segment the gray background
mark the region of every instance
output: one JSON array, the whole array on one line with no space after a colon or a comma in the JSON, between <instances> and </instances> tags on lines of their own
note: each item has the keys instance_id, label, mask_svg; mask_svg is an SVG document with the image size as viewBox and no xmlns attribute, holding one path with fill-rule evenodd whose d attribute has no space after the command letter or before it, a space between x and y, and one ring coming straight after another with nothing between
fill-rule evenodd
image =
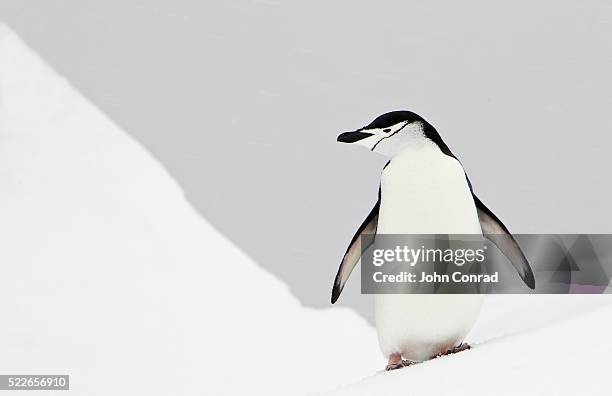
<instances>
[{"instance_id":1,"label":"gray background","mask_svg":"<svg viewBox=\"0 0 612 396\"><path fill-rule=\"evenodd\" d=\"M407 108L420 113L435 126L462 161L481 197L514 232L549 233L610 232L611 115L609 101L612 89L612 6L603 1L457 2L373 2L335 1L285 2L272 0L238 1L168 1L0 0L0 19L18 33L38 53L126 131L151 151L180 183L190 201L206 219L248 253L262 267L282 278L306 306L328 307L333 276L348 241L376 199L379 172L386 159L357 148L334 143L337 133L359 127L385 111ZM368 317L370 299L359 296L359 279L352 279L339 303L356 307Z\"/></svg>"}]
</instances>

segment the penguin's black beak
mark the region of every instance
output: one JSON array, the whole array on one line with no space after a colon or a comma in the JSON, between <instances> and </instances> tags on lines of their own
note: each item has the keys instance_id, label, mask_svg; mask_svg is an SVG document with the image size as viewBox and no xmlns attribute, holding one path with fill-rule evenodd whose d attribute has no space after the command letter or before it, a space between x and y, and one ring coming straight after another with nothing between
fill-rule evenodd
<instances>
[{"instance_id":1,"label":"penguin's black beak","mask_svg":"<svg viewBox=\"0 0 612 396\"><path fill-rule=\"evenodd\" d=\"M353 143L373 135L372 133L368 133L359 131L355 131L351 132L345 132L341 134L337 137L337 141L339 142L346 143Z\"/></svg>"}]
</instances>

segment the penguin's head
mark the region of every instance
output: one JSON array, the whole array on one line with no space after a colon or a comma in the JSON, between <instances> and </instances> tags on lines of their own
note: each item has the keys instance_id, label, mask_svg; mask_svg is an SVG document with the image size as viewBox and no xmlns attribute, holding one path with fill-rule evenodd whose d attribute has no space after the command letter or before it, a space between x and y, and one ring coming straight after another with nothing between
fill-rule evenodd
<instances>
[{"instance_id":1,"label":"penguin's head","mask_svg":"<svg viewBox=\"0 0 612 396\"><path fill-rule=\"evenodd\" d=\"M337 142L348 143L354 143L364 146L370 150L391 157L398 153L409 145L417 145L434 140L438 140L439 136L431 126L421 117L413 112L412 111L393 111L379 116L366 126L351 132L347 132L340 134L337 138ZM434 139L430 136L432 133L435 135Z\"/></svg>"}]
</instances>

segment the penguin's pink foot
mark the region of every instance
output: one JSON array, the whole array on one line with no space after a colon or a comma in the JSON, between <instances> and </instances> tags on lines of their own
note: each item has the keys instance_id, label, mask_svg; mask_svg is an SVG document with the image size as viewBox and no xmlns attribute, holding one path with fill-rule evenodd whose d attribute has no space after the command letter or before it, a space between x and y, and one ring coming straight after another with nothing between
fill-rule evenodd
<instances>
[{"instance_id":1,"label":"penguin's pink foot","mask_svg":"<svg viewBox=\"0 0 612 396\"><path fill-rule=\"evenodd\" d=\"M387 371L398 369L404 367L404 364L400 353L394 353L389 356L388 363L385 369Z\"/></svg>"},{"instance_id":2,"label":"penguin's pink foot","mask_svg":"<svg viewBox=\"0 0 612 396\"><path fill-rule=\"evenodd\" d=\"M462 344L451 349L447 351L436 356L437 357L448 355L471 349L470 345L466 343L462 343Z\"/></svg>"}]
</instances>

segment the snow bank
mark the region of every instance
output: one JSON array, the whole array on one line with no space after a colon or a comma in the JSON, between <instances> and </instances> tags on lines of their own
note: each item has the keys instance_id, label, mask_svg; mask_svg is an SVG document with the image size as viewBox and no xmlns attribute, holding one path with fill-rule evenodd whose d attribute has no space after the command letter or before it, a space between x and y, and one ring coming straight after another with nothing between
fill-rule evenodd
<instances>
[{"instance_id":1,"label":"snow bank","mask_svg":"<svg viewBox=\"0 0 612 396\"><path fill-rule=\"evenodd\" d=\"M406 394L415 395L563 395L605 394L611 385L608 375L610 357L612 353L612 307L610 296L581 296L577 295L559 296L522 296L489 296L471 337L472 350L433 360L392 372L382 372L364 380L330 393L329 396L390 395Z\"/></svg>"},{"instance_id":2,"label":"snow bank","mask_svg":"<svg viewBox=\"0 0 612 396\"><path fill-rule=\"evenodd\" d=\"M185 200L179 187L155 160L28 49L14 33L0 26L0 266L0 310L3 319L0 328L0 373L70 374L72 394L102 395L237 394L294 395L327 390L365 377L384 365L377 346L374 330L359 316L346 308L321 311L303 308L280 281L266 273L198 216Z\"/></svg>"}]
</instances>

